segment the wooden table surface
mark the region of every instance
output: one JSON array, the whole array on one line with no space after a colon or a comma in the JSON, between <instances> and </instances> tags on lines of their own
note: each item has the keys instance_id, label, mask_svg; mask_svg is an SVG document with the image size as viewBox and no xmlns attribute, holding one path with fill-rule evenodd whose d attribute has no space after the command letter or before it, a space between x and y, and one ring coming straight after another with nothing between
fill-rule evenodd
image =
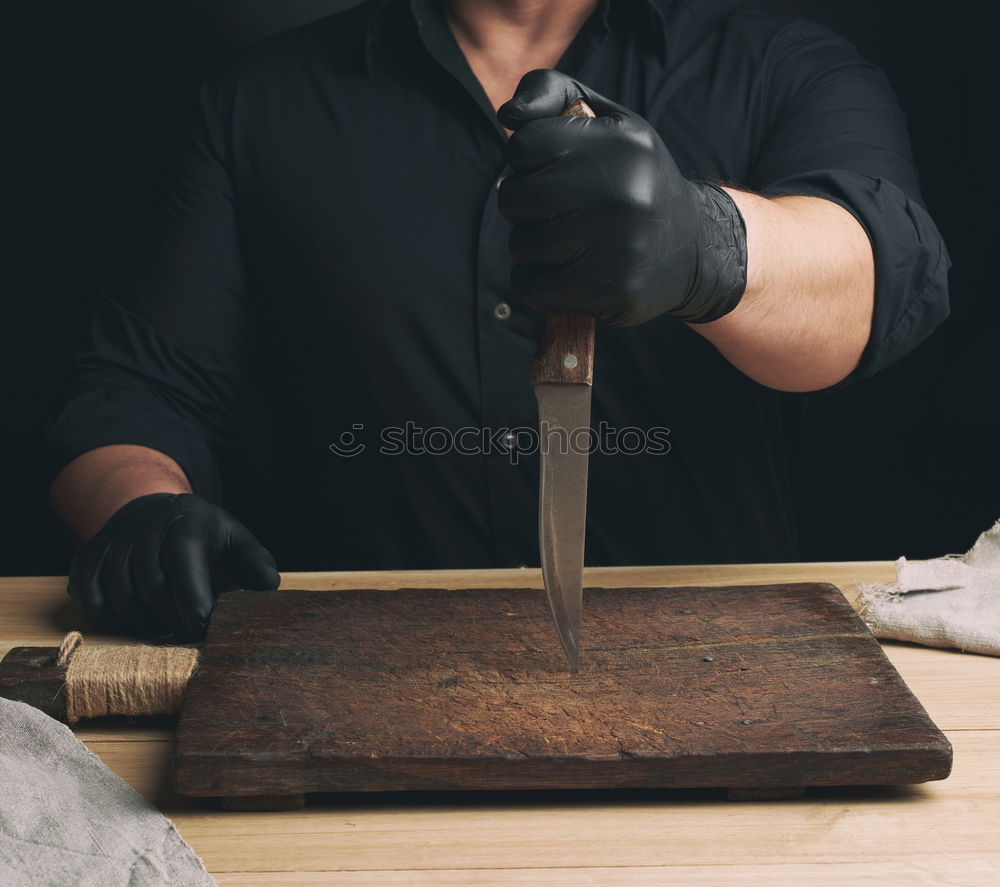
<instances>
[{"instance_id":1,"label":"wooden table surface","mask_svg":"<svg viewBox=\"0 0 1000 887\"><path fill-rule=\"evenodd\" d=\"M97 724L77 727L75 734L113 770L167 814L223 887L294 887L298 885L538 885L620 887L635 885L726 883L728 887L744 885L983 885L1000 883L1000 659L887 642L886 653L954 747L954 771L949 780L910 787L811 790L805 798L776 802L729 802L720 791L657 791L413 794L327 796L294 813L224 813L210 803L178 798L170 790L171 723ZM853 603L857 581L889 581L895 574L891 563L861 563L614 568L588 570L585 583L591 586L711 585L803 581L833 581ZM17 645L56 645L66 630L78 627L61 578L0 578L0 655ZM541 587L540 573L534 570L284 574L284 588Z\"/></svg>"}]
</instances>

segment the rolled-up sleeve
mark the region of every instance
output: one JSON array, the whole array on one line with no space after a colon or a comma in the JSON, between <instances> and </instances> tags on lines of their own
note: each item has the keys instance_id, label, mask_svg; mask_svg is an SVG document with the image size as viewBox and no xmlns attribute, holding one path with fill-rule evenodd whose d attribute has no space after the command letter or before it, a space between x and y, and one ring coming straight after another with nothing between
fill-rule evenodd
<instances>
[{"instance_id":1,"label":"rolled-up sleeve","mask_svg":"<svg viewBox=\"0 0 1000 887\"><path fill-rule=\"evenodd\" d=\"M800 195L821 197L839 204L856 218L870 238L875 262L875 306L870 337L856 370L834 388L864 378L897 361L929 335L948 315L948 254L942 238L922 202L917 173L910 148L905 118L883 73L862 58L850 43L819 25L797 21L781 31L772 44L763 110L765 138L751 175L751 188L768 196Z\"/></svg>"},{"instance_id":2,"label":"rolled-up sleeve","mask_svg":"<svg viewBox=\"0 0 1000 887\"><path fill-rule=\"evenodd\" d=\"M73 374L64 398L46 423L45 438L53 472L88 450L111 444L133 444L151 447L173 458L184 470L196 493L215 500L219 494L218 458L244 381L253 332L253 314L246 298L232 183L227 168L227 128L224 121L225 91L216 83L203 86L174 172L157 203L153 225L119 282L102 295L75 357Z\"/></svg>"}]
</instances>

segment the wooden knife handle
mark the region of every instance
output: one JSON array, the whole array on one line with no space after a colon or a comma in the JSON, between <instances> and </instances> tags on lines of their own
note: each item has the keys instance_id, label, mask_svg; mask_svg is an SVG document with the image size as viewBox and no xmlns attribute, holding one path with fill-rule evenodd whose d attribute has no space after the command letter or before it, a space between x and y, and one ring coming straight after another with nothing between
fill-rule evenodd
<instances>
[{"instance_id":1,"label":"wooden knife handle","mask_svg":"<svg viewBox=\"0 0 1000 887\"><path fill-rule=\"evenodd\" d=\"M592 384L595 323L593 317L582 315L548 315L545 333L534 358L531 377L531 384L548 383Z\"/></svg>"},{"instance_id":2,"label":"wooden knife handle","mask_svg":"<svg viewBox=\"0 0 1000 887\"><path fill-rule=\"evenodd\" d=\"M592 384L595 322L592 317L584 315L548 315L546 330L534 359L531 380L532 384L547 383ZM562 112L562 116L596 117L594 112L582 98L571 104Z\"/></svg>"}]
</instances>

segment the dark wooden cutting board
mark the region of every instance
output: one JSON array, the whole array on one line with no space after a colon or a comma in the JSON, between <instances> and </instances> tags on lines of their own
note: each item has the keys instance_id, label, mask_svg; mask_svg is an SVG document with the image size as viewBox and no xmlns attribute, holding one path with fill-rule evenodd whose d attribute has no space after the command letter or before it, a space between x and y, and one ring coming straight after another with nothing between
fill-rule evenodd
<instances>
[{"instance_id":1,"label":"dark wooden cutting board","mask_svg":"<svg viewBox=\"0 0 1000 887\"><path fill-rule=\"evenodd\" d=\"M581 672L570 676L541 591L529 589L235 592L224 595L216 606L198 670L191 680L179 724L174 766L176 788L181 794L235 798L261 796L263 805L317 791L646 787L710 787L781 791L789 787L918 783L948 776L952 750L837 588L823 583L733 587L589 589L585 592Z\"/></svg>"}]
</instances>

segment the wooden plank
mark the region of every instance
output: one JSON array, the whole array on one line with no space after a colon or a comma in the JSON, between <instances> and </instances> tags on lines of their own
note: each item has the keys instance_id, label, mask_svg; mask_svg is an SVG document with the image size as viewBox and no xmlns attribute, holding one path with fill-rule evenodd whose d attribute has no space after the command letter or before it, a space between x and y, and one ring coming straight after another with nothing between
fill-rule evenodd
<instances>
[{"instance_id":1,"label":"wooden plank","mask_svg":"<svg viewBox=\"0 0 1000 887\"><path fill-rule=\"evenodd\" d=\"M895 563L891 561L767 564L671 565L624 567L587 567L584 572L584 584L591 587L616 587L707 586L793 582L830 582L837 585L849 597L856 595L856 581L887 582L895 579ZM541 573L539 569L523 569L408 571L306 572L283 574L282 588L321 589L340 590L356 588L446 588L543 587Z\"/></svg>"},{"instance_id":2,"label":"wooden plank","mask_svg":"<svg viewBox=\"0 0 1000 887\"><path fill-rule=\"evenodd\" d=\"M1000 657L965 654L955 650L931 649L909 644L886 642L883 646L885 653L937 725L944 731L967 730L1000 729Z\"/></svg>"},{"instance_id":3,"label":"wooden plank","mask_svg":"<svg viewBox=\"0 0 1000 887\"><path fill-rule=\"evenodd\" d=\"M190 799L180 797L173 791L170 766L174 745L173 738L139 742L128 740L102 741L86 741L85 745L129 785L162 810L176 811L204 809Z\"/></svg>"},{"instance_id":4,"label":"wooden plank","mask_svg":"<svg viewBox=\"0 0 1000 887\"><path fill-rule=\"evenodd\" d=\"M1000 760L996 731L954 733L955 771L948 780L914 787L815 790L813 796L793 801L756 804L726 803L718 792L654 791L354 795L328 796L323 804L295 813L222 814L198 802L162 806L212 872L277 872L295 883L293 872L547 869L569 868L582 872L608 867L715 866L829 865L857 858L876 868L883 863L952 864L956 884L990 884L959 878L966 862L1000 860ZM149 743L116 742L90 746L110 767L146 794L158 783L148 775L153 761L161 779L169 775L170 742L152 750Z\"/></svg>"},{"instance_id":5,"label":"wooden plank","mask_svg":"<svg viewBox=\"0 0 1000 887\"><path fill-rule=\"evenodd\" d=\"M530 589L236 592L221 597L180 719L175 764L176 788L185 795L212 796L367 790L673 787L783 788L788 786L901 784L944 778L950 770L951 746L929 719L835 586L789 584L715 588L587 589L584 661L579 675L567 674L541 593Z\"/></svg>"},{"instance_id":6,"label":"wooden plank","mask_svg":"<svg viewBox=\"0 0 1000 887\"><path fill-rule=\"evenodd\" d=\"M937 887L944 884L960 887L977 887L1000 880L1000 859L956 858L949 854L937 859L871 863L866 862L819 864L768 865L751 868L742 865L720 866L695 866L691 865L599 868L549 868L488 870L476 869L459 870L312 872L232 872L214 873L219 887L353 887L509 887L513 885L543 885L555 887L661 887L668 884L685 885L723 882L729 887L770 887L808 884L814 887Z\"/></svg>"},{"instance_id":7,"label":"wooden plank","mask_svg":"<svg viewBox=\"0 0 1000 887\"><path fill-rule=\"evenodd\" d=\"M363 794L324 797L324 804L289 813L222 814L195 810L168 813L211 871L273 872L541 868L580 869L582 884L591 869L657 866L707 866L706 878L721 866L824 865L859 859L871 864L952 860L957 875L964 860L994 860L1000 857L1000 770L996 731L955 733L956 767L951 779L919 786L858 789L815 789L810 796L793 801L746 804L722 801L720 792L665 791Z\"/></svg>"}]
</instances>

